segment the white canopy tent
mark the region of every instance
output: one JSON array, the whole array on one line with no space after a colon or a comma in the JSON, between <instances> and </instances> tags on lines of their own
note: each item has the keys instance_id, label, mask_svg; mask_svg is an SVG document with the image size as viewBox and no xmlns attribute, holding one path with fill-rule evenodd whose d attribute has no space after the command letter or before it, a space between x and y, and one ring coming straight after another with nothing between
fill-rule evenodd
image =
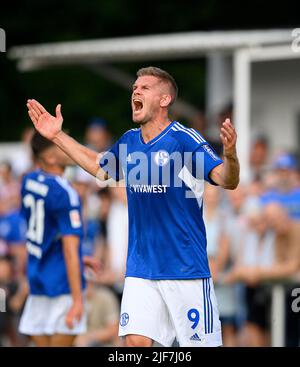
<instances>
[{"instance_id":1,"label":"white canopy tent","mask_svg":"<svg viewBox=\"0 0 300 367\"><path fill-rule=\"evenodd\" d=\"M78 64L87 65L93 65L117 62L146 61L168 59L180 59L206 57L208 61L207 84L207 109L209 113L213 113L224 106L228 101L232 100L234 107L234 122L239 135L238 144L238 152L241 164L241 177L244 181L248 180L250 172L249 168L251 104L251 63L260 61L299 58L300 54L293 52L290 46L292 42L292 30L280 29L273 30L237 31L217 31L180 33L93 40L22 46L13 47L9 51L9 57L18 60L18 67L20 71L29 71L56 65Z\"/></svg>"}]
</instances>

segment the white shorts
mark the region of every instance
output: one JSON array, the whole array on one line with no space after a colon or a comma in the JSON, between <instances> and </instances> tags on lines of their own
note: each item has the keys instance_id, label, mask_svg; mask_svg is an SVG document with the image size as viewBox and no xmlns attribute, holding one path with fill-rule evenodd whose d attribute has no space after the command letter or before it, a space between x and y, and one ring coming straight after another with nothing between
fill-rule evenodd
<instances>
[{"instance_id":1,"label":"white shorts","mask_svg":"<svg viewBox=\"0 0 300 367\"><path fill-rule=\"evenodd\" d=\"M29 295L26 301L23 313L21 317L19 328L20 333L27 335L52 335L56 334L73 335L77 335L86 332L86 316L85 312L79 322L74 322L74 326L71 330L66 326L65 319L66 315L72 305L72 299L71 295L63 295L56 297L39 296L35 295Z\"/></svg>"},{"instance_id":2,"label":"white shorts","mask_svg":"<svg viewBox=\"0 0 300 367\"><path fill-rule=\"evenodd\" d=\"M147 337L165 346L171 346L176 338L181 347L216 347L222 345L221 326L217 303L211 278L191 280L150 280L138 278L126 277L122 301L119 331L119 336L124 336L129 334L142 335Z\"/></svg>"}]
</instances>

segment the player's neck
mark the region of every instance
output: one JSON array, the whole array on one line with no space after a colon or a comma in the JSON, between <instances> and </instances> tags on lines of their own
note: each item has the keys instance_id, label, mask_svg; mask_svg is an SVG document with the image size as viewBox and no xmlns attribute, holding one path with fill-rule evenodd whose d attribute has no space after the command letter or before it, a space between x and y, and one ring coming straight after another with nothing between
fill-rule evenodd
<instances>
[{"instance_id":1,"label":"player's neck","mask_svg":"<svg viewBox=\"0 0 300 367\"><path fill-rule=\"evenodd\" d=\"M42 165L41 168L43 171L49 174L57 176L63 176L65 169L62 167L58 166Z\"/></svg>"},{"instance_id":2,"label":"player's neck","mask_svg":"<svg viewBox=\"0 0 300 367\"><path fill-rule=\"evenodd\" d=\"M164 117L166 118L158 118L150 120L146 123L141 125L141 131L143 139L145 143L149 142L157 136L170 125L171 122L168 116Z\"/></svg>"}]
</instances>

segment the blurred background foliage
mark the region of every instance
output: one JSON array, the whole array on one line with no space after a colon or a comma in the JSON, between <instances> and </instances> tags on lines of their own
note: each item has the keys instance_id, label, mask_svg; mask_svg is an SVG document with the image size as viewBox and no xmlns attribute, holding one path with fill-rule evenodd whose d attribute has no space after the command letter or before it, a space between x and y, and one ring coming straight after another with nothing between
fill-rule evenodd
<instances>
[{"instance_id":1,"label":"blurred background foliage","mask_svg":"<svg viewBox=\"0 0 300 367\"><path fill-rule=\"evenodd\" d=\"M293 28L297 26L298 16L296 2L282 8L280 4L263 2L256 0L250 2L206 0L199 1L193 0L178 1L164 0L159 2L131 0L127 1L109 0L59 0L46 1L30 0L12 1L1 4L0 17L0 27L6 31L8 49L14 45L30 44L115 37L135 35L208 30L260 29L267 28ZM19 73L14 62L8 59L4 52L0 56L0 126L1 130L0 141L18 141L25 126L30 125L25 106L27 98L35 98L41 101L52 113L57 103L61 103L65 120L64 126L69 129L76 138L81 139L84 128L91 117L98 116L107 120L112 131L117 137L131 126L130 92L104 79L92 71L80 66L53 67L38 71L26 73ZM167 69L177 80L181 97L204 110L205 61L200 59L153 62L150 64ZM134 76L136 70L146 63L121 63L113 65Z\"/></svg>"}]
</instances>

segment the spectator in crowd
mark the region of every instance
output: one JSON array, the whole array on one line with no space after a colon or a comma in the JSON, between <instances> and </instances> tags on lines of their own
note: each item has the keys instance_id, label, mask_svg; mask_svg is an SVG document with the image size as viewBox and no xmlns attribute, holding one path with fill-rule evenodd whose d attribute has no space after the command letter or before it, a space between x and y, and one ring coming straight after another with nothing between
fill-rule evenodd
<instances>
[{"instance_id":1,"label":"spectator in crowd","mask_svg":"<svg viewBox=\"0 0 300 367\"><path fill-rule=\"evenodd\" d=\"M120 346L120 341L118 337L119 311L119 304L118 300L111 290L106 287L97 285L91 280L87 282L86 296L87 298L87 332L84 334L77 337L74 343L75 346L82 347L97 347Z\"/></svg>"},{"instance_id":2,"label":"spectator in crowd","mask_svg":"<svg viewBox=\"0 0 300 367\"><path fill-rule=\"evenodd\" d=\"M32 137L34 133L34 128L31 126L27 126L23 131L21 137L21 147L17 154L12 162L12 165L14 173L19 177L20 177L25 173L31 169L33 165L33 158L31 153L30 142Z\"/></svg>"},{"instance_id":3,"label":"spectator in crowd","mask_svg":"<svg viewBox=\"0 0 300 367\"><path fill-rule=\"evenodd\" d=\"M202 135L205 137L206 133L207 126L207 122L205 116L205 114L201 111L200 111L196 113L191 120L190 125L190 127L198 131Z\"/></svg>"},{"instance_id":4,"label":"spectator in crowd","mask_svg":"<svg viewBox=\"0 0 300 367\"><path fill-rule=\"evenodd\" d=\"M18 179L14 177L11 164L7 162L2 162L0 165L0 255L8 253L14 257L15 261L15 269L19 272L24 274L26 257L25 240L26 225L19 212L20 206L20 184Z\"/></svg>"},{"instance_id":5,"label":"spectator in crowd","mask_svg":"<svg viewBox=\"0 0 300 367\"><path fill-rule=\"evenodd\" d=\"M207 246L207 250L209 258L211 274L215 280L218 276L219 271L223 269L225 261L224 254L228 251L224 249L226 249L228 240L226 236L225 227L225 215L224 211L221 206L221 193L220 188L210 185L205 185L204 198L204 219L206 224Z\"/></svg>"},{"instance_id":6,"label":"spectator in crowd","mask_svg":"<svg viewBox=\"0 0 300 367\"><path fill-rule=\"evenodd\" d=\"M233 106L232 102L230 102L224 106L218 113L216 117L210 119L210 120L207 125L208 127L205 134L216 152L219 156L222 156L223 152L223 147L220 140L219 134L219 130L221 126L223 121L225 121L227 117L228 119L229 117L230 121L234 121L233 118Z\"/></svg>"},{"instance_id":7,"label":"spectator in crowd","mask_svg":"<svg viewBox=\"0 0 300 367\"><path fill-rule=\"evenodd\" d=\"M256 180L261 179L261 178L267 169L268 168L269 148L269 144L267 138L261 135L255 138L253 143L252 144L250 154L250 166L252 178L252 180Z\"/></svg>"},{"instance_id":8,"label":"spectator in crowd","mask_svg":"<svg viewBox=\"0 0 300 367\"><path fill-rule=\"evenodd\" d=\"M0 201L0 256L2 255L10 254L14 258L15 262L15 270L18 275L22 276L25 272L26 256L25 237L26 229L26 225L23 219L18 211L6 212L6 205L2 206L3 201Z\"/></svg>"},{"instance_id":9,"label":"spectator in crowd","mask_svg":"<svg viewBox=\"0 0 300 367\"><path fill-rule=\"evenodd\" d=\"M0 204L2 208L2 212L9 212L14 211L19 209L20 205L20 194L19 196L20 188L20 184L16 178L15 178L13 173L11 164L8 162L2 162L0 165Z\"/></svg>"},{"instance_id":10,"label":"spectator in crowd","mask_svg":"<svg viewBox=\"0 0 300 367\"><path fill-rule=\"evenodd\" d=\"M238 266L231 275L233 279L242 281L247 284L247 305L249 312L249 316L248 321L257 323L254 328L248 323L247 328L250 344L260 346L268 344L262 331L265 331L264 326L269 323L270 311L269 299L270 293L269 281L285 281L286 305L285 309L286 331L286 346L299 346L300 336L300 325L299 314L294 313L291 308L292 299L291 295L292 289L299 287L300 283L300 245L299 241L300 235L300 223L290 218L286 210L279 203L269 203L258 216L256 223L261 233L265 232L265 239L260 248L256 247L258 251L255 256L254 251L246 252L247 263L243 266ZM244 244L247 246L251 237L245 236ZM259 330L258 326L263 327ZM265 319L267 314L268 320Z\"/></svg>"},{"instance_id":11,"label":"spectator in crowd","mask_svg":"<svg viewBox=\"0 0 300 367\"><path fill-rule=\"evenodd\" d=\"M266 269L255 269L255 274L253 274L253 278L260 282L268 280L277 281L284 281L285 285L285 296L286 300L285 309L285 320L286 326L285 341L285 345L291 347L300 346L300 313L294 313L291 307L292 301L292 289L300 287L300 222L294 220L289 217L287 211L277 203L269 203L264 210L264 217L268 224L275 234L275 249L276 257L274 262L270 268Z\"/></svg>"},{"instance_id":12,"label":"spectator in crowd","mask_svg":"<svg viewBox=\"0 0 300 367\"><path fill-rule=\"evenodd\" d=\"M0 345L7 344L11 346L24 346L25 340L17 333L17 326L21 311L28 293L28 286L24 276L22 279L18 279L14 276L13 265L13 258L8 255L4 256L0 256L0 288L5 294L5 308L6 312L0 312Z\"/></svg>"},{"instance_id":13,"label":"spectator in crowd","mask_svg":"<svg viewBox=\"0 0 300 367\"><path fill-rule=\"evenodd\" d=\"M105 269L108 267L109 259L108 239L107 238L108 234L107 225L108 217L110 212L112 200L112 193L110 188L104 187L97 192L100 202L100 211L99 216L101 232L101 246L97 248L98 250L95 255L102 263Z\"/></svg>"},{"instance_id":14,"label":"spectator in crowd","mask_svg":"<svg viewBox=\"0 0 300 367\"><path fill-rule=\"evenodd\" d=\"M279 156L275 161L273 165L274 172L271 183L272 187L271 187L262 195L261 200L264 205L265 205L271 202L277 202L285 208L286 208L290 217L296 220L300 220L300 187L298 183L298 175L297 171L298 167L298 163L294 156L290 154L284 153Z\"/></svg>"},{"instance_id":15,"label":"spectator in crowd","mask_svg":"<svg viewBox=\"0 0 300 367\"><path fill-rule=\"evenodd\" d=\"M246 208L249 204L249 196L255 196L251 193L250 195L248 186L246 187L240 184L235 190L226 192L226 201L225 199L226 207L226 231L229 241L229 246L228 263L221 277L219 277L219 282L222 287L233 287L233 301L235 304L235 314L232 323L232 329L239 331L244 323L246 316L246 306L244 300L244 285L240 283L237 283L233 285L225 284L223 282L223 277L232 270L232 268L237 261L240 245L242 243L244 234L247 228L247 219L245 214ZM236 334L236 343L238 338Z\"/></svg>"},{"instance_id":16,"label":"spectator in crowd","mask_svg":"<svg viewBox=\"0 0 300 367\"><path fill-rule=\"evenodd\" d=\"M266 268L257 268L248 273L249 279L253 278L253 281L261 280L279 280L287 278L290 279L298 279L300 272L300 223L290 218L285 208L274 202L268 204L264 209L262 214L264 221L275 234L274 242L275 246L275 257L270 267Z\"/></svg>"},{"instance_id":17,"label":"spectator in crowd","mask_svg":"<svg viewBox=\"0 0 300 367\"><path fill-rule=\"evenodd\" d=\"M221 202L221 188L210 185L206 185L204 195L204 218L206 225L207 245L207 249L211 273L215 283L215 292L219 307L220 317L223 328L222 332L223 336L223 346L236 346L235 323L236 304L234 291L234 287L231 285L223 285L219 283L219 279L222 278L222 273L230 268L230 258L229 239L226 226L226 213L222 207Z\"/></svg>"},{"instance_id":18,"label":"spectator in crowd","mask_svg":"<svg viewBox=\"0 0 300 367\"><path fill-rule=\"evenodd\" d=\"M225 346L270 346L270 300L272 285L281 283L285 290L286 346L299 346L300 334L300 315L291 311L292 289L300 287L299 251L300 235L300 178L297 159L290 153L279 153L272 165L268 165L269 145L265 136L257 136L252 142L250 154L251 181L246 185L241 185L235 190L225 193L220 189L209 185L204 191L204 213L207 229L207 247L212 275L215 279L215 289L223 325L223 340ZM127 246L127 217L125 188L100 188L93 178L80 169L76 169L70 177L83 202L83 217L85 225L84 255L95 256L101 267L101 273L85 268L85 275L88 280L87 296L89 305L88 332L76 339L75 346L120 346L120 340L117 336L117 327L119 316L119 301L122 296ZM4 162L0 165L0 288L5 289L7 296L7 313L0 313L0 339L3 345L26 345L26 341L18 334L16 326L28 288L23 276L26 263L24 236L25 230L18 213L20 199L19 186L20 176L32 166L28 144L34 129L26 128L23 133L21 154L11 164ZM84 136L85 143L98 152L105 151L111 144L112 138L104 120L95 118L90 121ZM214 146L221 155L219 140L219 129L210 128L226 117L232 117L232 104L223 108L215 119L215 124L207 124L202 114L196 115L191 125L215 142Z\"/></svg>"},{"instance_id":19,"label":"spectator in crowd","mask_svg":"<svg viewBox=\"0 0 300 367\"><path fill-rule=\"evenodd\" d=\"M270 310L270 295L269 288L262 284L258 283L255 277L257 268L265 269L270 267L274 260L274 237L273 232L269 231L260 206L249 205L247 209L247 226L244 230L238 250L234 268L223 278L224 283L243 282L245 285L246 322L241 333L243 345L250 346L265 346L269 345L269 332L270 322L269 318Z\"/></svg>"},{"instance_id":20,"label":"spectator in crowd","mask_svg":"<svg viewBox=\"0 0 300 367\"><path fill-rule=\"evenodd\" d=\"M0 283L1 295L0 293L1 299L1 308L2 308L4 302L4 308L6 312L1 310L0 315L0 346L3 346L4 338L8 336L8 330L10 326L11 322L11 316L9 308L9 300L10 298L16 290L16 286L13 282L12 277L13 273L12 268L12 260L7 256L0 256ZM6 297L3 300L3 294Z\"/></svg>"},{"instance_id":21,"label":"spectator in crowd","mask_svg":"<svg viewBox=\"0 0 300 367\"><path fill-rule=\"evenodd\" d=\"M94 187L91 183L90 176L84 171L80 168L78 168L72 183L79 195L82 203L83 222L84 235L82 245L82 251L84 256L94 256L99 253L99 248L101 245L100 236L101 232L100 219L100 214L99 209L100 204L98 195L93 191Z\"/></svg>"},{"instance_id":22,"label":"spectator in crowd","mask_svg":"<svg viewBox=\"0 0 300 367\"><path fill-rule=\"evenodd\" d=\"M107 122L103 119L95 117L90 120L90 121L86 130L85 135L85 142L87 146L99 153L104 152L111 146L111 139L112 141L111 135L108 129Z\"/></svg>"},{"instance_id":23,"label":"spectator in crowd","mask_svg":"<svg viewBox=\"0 0 300 367\"><path fill-rule=\"evenodd\" d=\"M236 189L226 192L227 201L226 206L226 223L227 233L229 237L231 255L232 257L232 261L235 261L236 259L240 244L243 238L243 234L247 226L247 219L245 214L245 210L246 202L248 198L248 187L246 188L245 186L239 185Z\"/></svg>"},{"instance_id":24,"label":"spectator in crowd","mask_svg":"<svg viewBox=\"0 0 300 367\"><path fill-rule=\"evenodd\" d=\"M128 220L127 207L126 192L124 187L110 188L112 200L107 219L107 253L105 270L99 279L102 284L110 285L120 300L122 295L123 290L125 269L127 252L128 236Z\"/></svg>"}]
</instances>

